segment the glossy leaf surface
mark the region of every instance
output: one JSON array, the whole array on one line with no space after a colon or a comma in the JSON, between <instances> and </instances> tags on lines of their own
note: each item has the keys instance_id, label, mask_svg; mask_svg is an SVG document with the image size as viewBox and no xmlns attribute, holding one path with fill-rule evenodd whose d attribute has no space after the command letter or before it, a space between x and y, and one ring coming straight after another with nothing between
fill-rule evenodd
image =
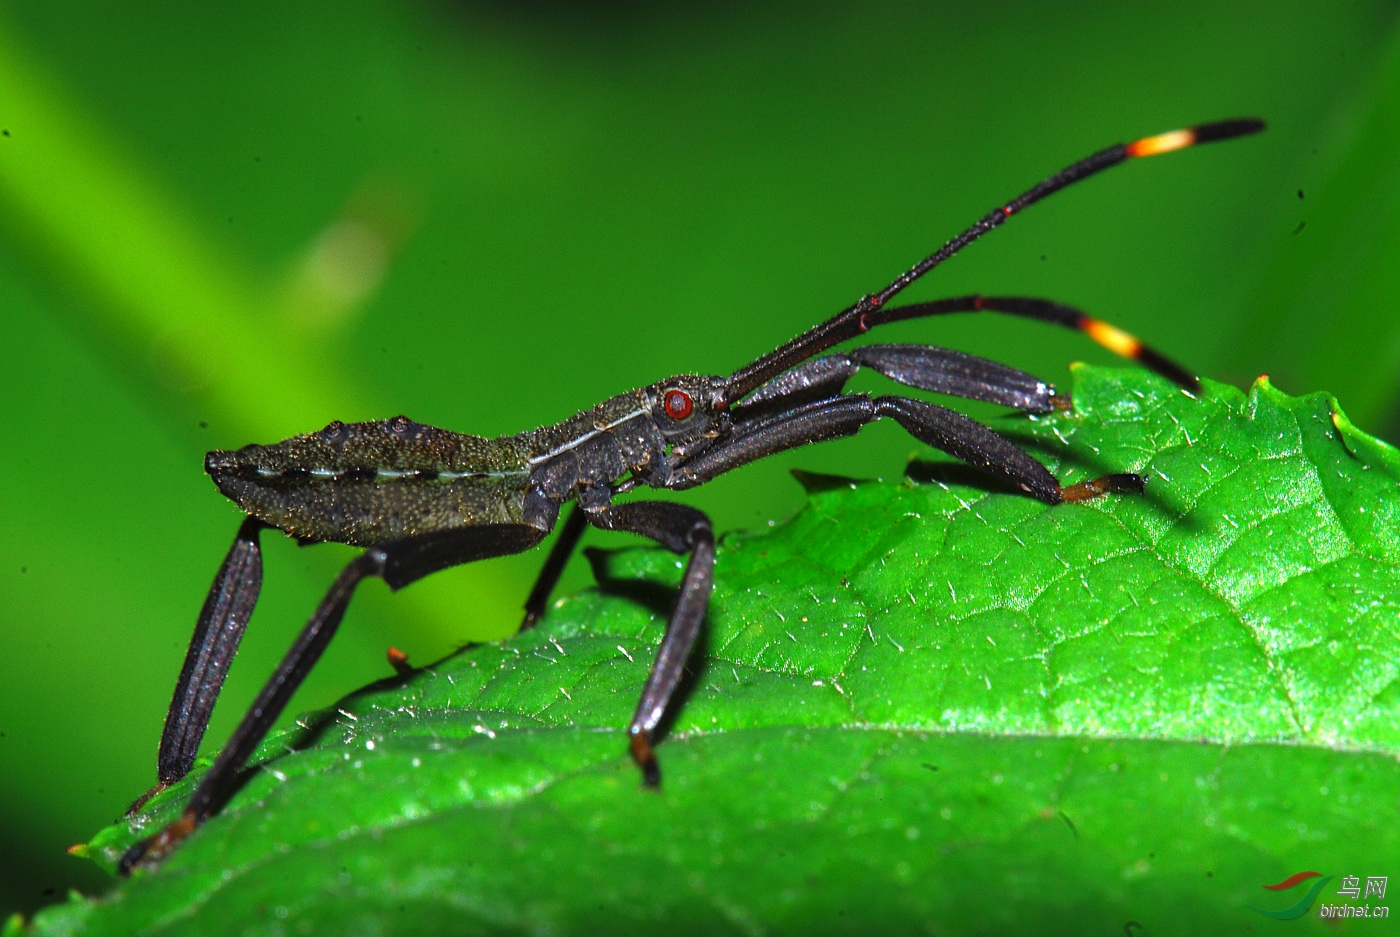
<instances>
[{"instance_id":1,"label":"glossy leaf surface","mask_svg":"<svg viewBox=\"0 0 1400 937\"><path fill-rule=\"evenodd\" d=\"M899 485L804 475L810 505L786 526L722 539L707 643L662 747L663 791L641 791L622 733L658 642L680 566L673 554L640 548L593 556L600 587L558 602L540 628L368 688L263 745L259 765L232 803L154 873L139 876L100 902L76 901L38 916L36 933L478 933L908 931L979 934L1034 922L1039 932L1115 932L1134 920L1152 933L1199 932L1265 922L1247 905L1282 909L1301 895L1260 889L1302 869L1366 877L1400 852L1393 816L1400 800L1400 533L1396 451L1356 431L1325 394L1290 399L1261 381L1247 394L1213 383L1199 400L1139 371L1078 369L1074 411L1045 418L1008 417L994 424L1069 480L1133 469L1149 477L1147 496L1051 507L989 487L947 460L916 461ZM138 820L100 832L88 850L108 866L135 837L174 817L191 789L188 780L154 801ZM1314 908L1298 925L1322 928Z\"/></svg>"}]
</instances>

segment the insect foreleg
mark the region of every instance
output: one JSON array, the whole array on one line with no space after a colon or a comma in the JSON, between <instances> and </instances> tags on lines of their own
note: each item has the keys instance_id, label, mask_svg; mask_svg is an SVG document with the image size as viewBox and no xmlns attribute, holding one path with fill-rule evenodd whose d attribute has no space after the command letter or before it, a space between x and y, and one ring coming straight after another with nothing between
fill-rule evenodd
<instances>
[{"instance_id":1,"label":"insect foreleg","mask_svg":"<svg viewBox=\"0 0 1400 937\"><path fill-rule=\"evenodd\" d=\"M767 456L814 442L852 435L868 422L890 416L920 440L1047 503L1085 500L1110 491L1142 491L1142 479L1132 474L1111 475L1089 482L1062 487L1056 478L1034 458L988 428L956 412L921 401L895 396L870 397L864 394L846 394L792 408L737 427L729 438L694 458L674 466L668 487L680 489L692 488L730 470Z\"/></svg>"},{"instance_id":2,"label":"insect foreleg","mask_svg":"<svg viewBox=\"0 0 1400 937\"><path fill-rule=\"evenodd\" d=\"M730 411L735 419L743 421L755 415L790 408L798 404L834 396L861 367L868 367L899 383L916 388L984 402L1005 405L1028 412L1049 413L1059 401L1052 386L1029 373L962 352L918 344L871 345L814 359L768 382Z\"/></svg>"},{"instance_id":3,"label":"insect foreleg","mask_svg":"<svg viewBox=\"0 0 1400 937\"><path fill-rule=\"evenodd\" d=\"M995 312L1041 321L1082 332L1114 353L1134 361L1192 392L1200 390L1199 380L1189 371L1129 333L1105 321L1092 317L1080 309L1044 299L1021 297L995 297L970 295L875 310L867 313L863 324L866 330L880 324L917 318L968 312Z\"/></svg>"},{"instance_id":4,"label":"insect foreleg","mask_svg":"<svg viewBox=\"0 0 1400 937\"><path fill-rule=\"evenodd\" d=\"M548 531L526 524L500 524L469 527L403 540L365 551L341 572L303 630L199 784L180 818L152 837L135 844L120 858L118 872L128 874L135 865L156 863L221 807L238 785L243 766L266 735L331 640L359 583L369 576L381 576L394 590L443 568L485 558L520 552L538 543Z\"/></svg>"},{"instance_id":5,"label":"insect foreleg","mask_svg":"<svg viewBox=\"0 0 1400 937\"><path fill-rule=\"evenodd\" d=\"M736 404L736 416L746 409L772 409L764 402L786 396L793 404L836 394L860 366L870 367L908 385L1037 412L1046 412L1053 391L1033 376L984 359L929 346L907 345L873 345L809 360L769 379ZM879 325L905 320L968 312L996 312L1044 322L1079 331L1115 353L1139 363L1194 393L1200 389L1199 380L1189 371L1120 328L1068 305L1038 298L970 295L893 307L854 307L804 336L813 353L860 336ZM752 364L729 379L738 391L752 382L745 375L757 366ZM801 335L784 357L801 362ZM973 380L946 390L948 379L957 377L960 370ZM908 360L909 355L923 356L923 361ZM1018 400L1016 393L1031 395Z\"/></svg>"},{"instance_id":6,"label":"insect foreleg","mask_svg":"<svg viewBox=\"0 0 1400 937\"><path fill-rule=\"evenodd\" d=\"M669 502L644 501L612 506L588 513L588 522L603 529L633 532L653 540L676 553L690 553L674 610L628 730L632 756L642 770L645 783L649 786L659 785L660 774L653 748L653 736L680 681L686 661L704 620L712 587L714 559L714 542L711 522L705 514L690 507Z\"/></svg>"},{"instance_id":7,"label":"insect foreleg","mask_svg":"<svg viewBox=\"0 0 1400 937\"><path fill-rule=\"evenodd\" d=\"M991 476L1021 489L1046 503L1055 504L1063 500L1058 480L1037 460L985 426L957 412L925 402L897 396L885 396L872 400L876 416L890 416L919 440L943 451Z\"/></svg>"}]
</instances>

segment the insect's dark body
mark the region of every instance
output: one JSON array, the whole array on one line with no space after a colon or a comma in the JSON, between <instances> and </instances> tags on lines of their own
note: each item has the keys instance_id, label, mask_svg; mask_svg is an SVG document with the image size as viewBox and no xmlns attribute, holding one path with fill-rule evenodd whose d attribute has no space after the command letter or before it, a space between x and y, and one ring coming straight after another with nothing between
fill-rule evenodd
<instances>
[{"instance_id":1,"label":"insect's dark body","mask_svg":"<svg viewBox=\"0 0 1400 937\"><path fill-rule=\"evenodd\" d=\"M921 345L869 345L815 357L886 322L961 312L997 311L1079 329L1111 349L1146 365L1191 391L1200 387L1194 376L1115 327L1059 303L1033 298L968 296L893 307L887 302L934 266L1039 199L1122 161L1258 131L1263 122L1241 119L1176 131L1105 149L1079 161L990 213L884 288L726 377L681 375L610 398L555 425L492 439L451 432L401 418L330 426L274 444L208 453L204 466L220 489L247 514L204 603L166 721L158 760L159 790L190 771L223 681L261 589L260 531L273 527L305 543L336 541L365 549L342 572L195 791L181 819L128 850L118 865L122 871L157 862L217 810L238 785L242 768L329 642L359 581L377 576L396 589L446 567L530 549L556 527L562 506L576 502L527 601L524 628L534 624L585 526L633 532L689 557L674 610L628 730L631 751L649 785L660 783L652 738L675 692L708 606L715 555L711 521L696 509L669 501L613 501L643 486L681 491L779 451L858 432L867 422L890 417L916 438L1049 505L1089 499L1110 492L1141 492L1144 479L1127 472L1064 486L1041 463L989 429L952 410L910 397L846 392L845 383L860 367L872 368L899 384L1044 414L1069 403L1048 384L1025 372L963 353Z\"/></svg>"},{"instance_id":2,"label":"insect's dark body","mask_svg":"<svg viewBox=\"0 0 1400 937\"><path fill-rule=\"evenodd\" d=\"M615 485L629 474L657 487L668 487L668 436L685 431L658 406L658 395L681 387L697 398L721 379L680 376L665 383L617 395L563 421L528 432L488 439L420 424L401 416L388 420L347 424L335 422L318 432L294 437L276 444L208 453L204 466L221 491L249 515L304 542L332 541L367 547L470 526L527 524L547 533L554 525L560 506L576 498L592 508L608 505Z\"/></svg>"},{"instance_id":3,"label":"insect's dark body","mask_svg":"<svg viewBox=\"0 0 1400 937\"><path fill-rule=\"evenodd\" d=\"M400 417L390 420L352 424L332 423L321 431L267 446L250 445L235 452L212 452L206 457L205 468L223 493L249 515L304 542L338 541L363 548L431 532L484 523L518 523L522 521L529 455L514 437L492 440L445 431Z\"/></svg>"}]
</instances>

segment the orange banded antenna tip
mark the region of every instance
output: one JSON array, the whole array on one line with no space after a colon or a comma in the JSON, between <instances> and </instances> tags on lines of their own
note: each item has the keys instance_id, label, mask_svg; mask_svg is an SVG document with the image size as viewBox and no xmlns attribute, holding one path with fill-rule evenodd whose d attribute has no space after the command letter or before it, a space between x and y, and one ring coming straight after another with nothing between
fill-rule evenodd
<instances>
[{"instance_id":1,"label":"orange banded antenna tip","mask_svg":"<svg viewBox=\"0 0 1400 937\"><path fill-rule=\"evenodd\" d=\"M1182 129L1144 138L1127 145L1125 149L1128 157L1142 157L1155 155L1189 147L1196 142L1195 132L1190 129Z\"/></svg>"},{"instance_id":2,"label":"orange banded antenna tip","mask_svg":"<svg viewBox=\"0 0 1400 937\"><path fill-rule=\"evenodd\" d=\"M1125 358L1133 360L1191 392L1197 392L1202 389L1199 380L1170 359L1146 345L1135 336L1105 321L1084 315L1077 320L1077 327L1100 345Z\"/></svg>"},{"instance_id":3,"label":"orange banded antenna tip","mask_svg":"<svg viewBox=\"0 0 1400 937\"><path fill-rule=\"evenodd\" d=\"M1174 151L1203 143L1214 142L1251 134L1265 130L1265 121L1255 118L1240 118L1180 129L1140 139L1123 147L1128 157L1146 157Z\"/></svg>"},{"instance_id":4,"label":"orange banded antenna tip","mask_svg":"<svg viewBox=\"0 0 1400 937\"><path fill-rule=\"evenodd\" d=\"M1129 333L1109 323L1085 315L1080 321L1080 328L1096 342L1113 352L1128 359L1137 359L1143 347L1141 341Z\"/></svg>"}]
</instances>

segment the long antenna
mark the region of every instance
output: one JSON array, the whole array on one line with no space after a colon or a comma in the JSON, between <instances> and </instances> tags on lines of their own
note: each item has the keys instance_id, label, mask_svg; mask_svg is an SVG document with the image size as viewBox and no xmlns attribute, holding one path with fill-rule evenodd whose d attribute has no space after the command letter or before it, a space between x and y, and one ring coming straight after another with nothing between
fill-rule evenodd
<instances>
[{"instance_id":1,"label":"long antenna","mask_svg":"<svg viewBox=\"0 0 1400 937\"><path fill-rule=\"evenodd\" d=\"M986 233L1041 199L1131 158L1146 157L1259 132L1266 128L1263 120L1244 117L1175 130L1106 148L1074 163L1004 205L993 210L876 293L865 296L854 305L732 374L725 384L724 402L734 403L772 377L822 351L895 317L882 309L887 302L925 274ZM1124 343L1114 330L1085 328L1087 334L1121 354Z\"/></svg>"}]
</instances>

